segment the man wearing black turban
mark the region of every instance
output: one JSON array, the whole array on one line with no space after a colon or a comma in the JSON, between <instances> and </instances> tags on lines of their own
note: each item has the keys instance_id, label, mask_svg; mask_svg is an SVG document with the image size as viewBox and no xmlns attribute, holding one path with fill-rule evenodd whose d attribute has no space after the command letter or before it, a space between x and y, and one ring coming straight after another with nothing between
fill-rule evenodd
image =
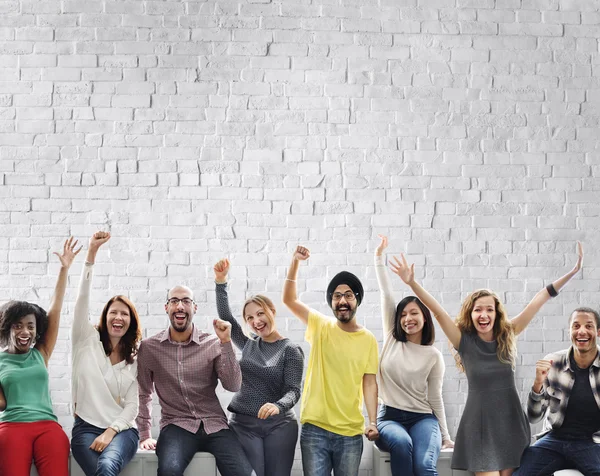
<instances>
[{"instance_id":1,"label":"man wearing black turban","mask_svg":"<svg viewBox=\"0 0 600 476\"><path fill-rule=\"evenodd\" d=\"M296 285L299 262L309 259L310 251L299 245L294 254L283 289L283 303L307 326L306 339L311 345L302 401L301 414L302 431L300 440L304 473L311 476L330 476L332 469L336 476L357 476L363 447L363 432L370 441L379 437L376 426L378 350L375 336L356 321L356 312L364 297L364 291L360 280L352 273L343 271L334 276L327 288L326 299L336 319L332 319L310 308L298 299ZM363 395L370 423L364 428Z\"/></svg>"}]
</instances>

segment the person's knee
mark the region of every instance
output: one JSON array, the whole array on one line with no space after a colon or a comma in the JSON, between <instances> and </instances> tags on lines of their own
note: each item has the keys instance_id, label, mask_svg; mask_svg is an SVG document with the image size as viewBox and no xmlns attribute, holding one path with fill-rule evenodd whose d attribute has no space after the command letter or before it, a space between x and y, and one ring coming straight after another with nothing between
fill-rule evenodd
<instances>
[{"instance_id":1,"label":"person's knee","mask_svg":"<svg viewBox=\"0 0 600 476\"><path fill-rule=\"evenodd\" d=\"M121 471L123 464L122 458L120 458L116 455L112 455L109 457L99 458L97 465L97 474L104 476L118 476Z\"/></svg>"},{"instance_id":2,"label":"person's knee","mask_svg":"<svg viewBox=\"0 0 600 476\"><path fill-rule=\"evenodd\" d=\"M163 459L159 459L158 465L157 476L183 476L185 469L186 469L183 462L172 459L167 461Z\"/></svg>"}]
</instances>

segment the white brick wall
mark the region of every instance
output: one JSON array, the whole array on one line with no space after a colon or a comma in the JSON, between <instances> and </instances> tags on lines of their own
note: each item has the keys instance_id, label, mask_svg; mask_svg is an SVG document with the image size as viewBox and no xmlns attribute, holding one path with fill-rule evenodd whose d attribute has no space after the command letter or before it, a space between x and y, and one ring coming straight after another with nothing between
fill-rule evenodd
<instances>
[{"instance_id":1,"label":"white brick wall","mask_svg":"<svg viewBox=\"0 0 600 476\"><path fill-rule=\"evenodd\" d=\"M159 1L0 0L0 269L5 298L29 299L47 305L57 267L49 254L68 233L84 239L99 227L111 228L110 252L101 253L93 297L95 314L110 294L126 292L137 302L148 335L166 324L161 305L167 287L183 281L196 288L201 305L197 322L204 328L215 313L210 265L226 254L233 262L232 298L237 305L250 292L266 292L277 300L292 248L300 242L312 248L311 265L301 268L302 299L325 310L323 291L330 276L344 267L360 274L368 292L359 318L380 337L378 294L371 262L377 232L391 236L390 253L407 251L418 265L417 274L454 315L466 293L483 285L498 291L514 315L548 279L561 275L573 262L576 238L587 244L584 275L544 308L520 341L518 384L524 398L532 376L532 364L546 352L567 346L566 315L577 305L598 306L600 271L594 246L600 226L600 164L597 137L600 113L599 2L586 0L414 0ZM69 428L69 326L80 264L74 266L60 340L50 366L54 403L62 423ZM445 393L450 429L454 435L465 399L466 382L454 369L444 340L437 336L448 365ZM286 334L302 342L302 328L280 304L280 325ZM397 283L398 300L407 290Z\"/></svg>"}]
</instances>

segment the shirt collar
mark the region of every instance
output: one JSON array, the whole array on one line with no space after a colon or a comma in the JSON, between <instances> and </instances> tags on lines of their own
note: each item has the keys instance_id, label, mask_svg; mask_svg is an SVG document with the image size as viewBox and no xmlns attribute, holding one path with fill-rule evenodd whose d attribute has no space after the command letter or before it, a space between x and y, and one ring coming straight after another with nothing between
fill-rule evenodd
<instances>
[{"instance_id":1,"label":"shirt collar","mask_svg":"<svg viewBox=\"0 0 600 476\"><path fill-rule=\"evenodd\" d=\"M177 345L187 345L192 341L197 344L200 344L200 340L199 338L200 332L196 326L192 324L193 328L192 333L189 340L185 342L178 342L172 339L170 335L170 326L165 330L163 335L160 341L161 343L167 341L167 340L171 343Z\"/></svg>"},{"instance_id":2,"label":"shirt collar","mask_svg":"<svg viewBox=\"0 0 600 476\"><path fill-rule=\"evenodd\" d=\"M574 350L573 346L570 346L564 363L564 370L574 371L572 370L570 363L572 355L573 357ZM596 356L594 360L591 365L595 367L600 368L600 349L597 348L598 351Z\"/></svg>"}]
</instances>

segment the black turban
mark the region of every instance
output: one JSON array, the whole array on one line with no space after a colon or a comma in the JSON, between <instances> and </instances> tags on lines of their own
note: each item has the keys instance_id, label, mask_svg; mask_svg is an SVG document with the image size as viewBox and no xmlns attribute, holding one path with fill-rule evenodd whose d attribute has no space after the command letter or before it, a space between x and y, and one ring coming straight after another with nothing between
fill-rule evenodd
<instances>
[{"instance_id":1,"label":"black turban","mask_svg":"<svg viewBox=\"0 0 600 476\"><path fill-rule=\"evenodd\" d=\"M357 294L356 298L359 306L360 305L363 297L364 293L363 287L358 277L351 273L346 271L342 271L333 277L327 288L327 302L331 308L332 304L332 297L335 290L338 286L343 284L348 285L355 294Z\"/></svg>"}]
</instances>

